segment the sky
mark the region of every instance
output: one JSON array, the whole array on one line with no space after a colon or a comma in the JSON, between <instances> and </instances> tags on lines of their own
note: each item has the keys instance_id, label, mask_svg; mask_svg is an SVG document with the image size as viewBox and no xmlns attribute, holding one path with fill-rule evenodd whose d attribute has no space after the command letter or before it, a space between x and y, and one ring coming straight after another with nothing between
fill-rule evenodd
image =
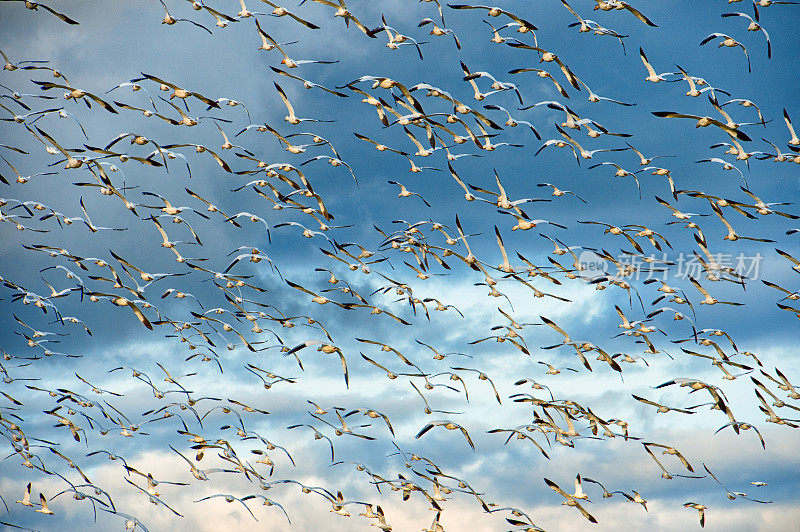
<instances>
[{"instance_id":1,"label":"sky","mask_svg":"<svg viewBox=\"0 0 800 532\"><path fill-rule=\"evenodd\" d=\"M379 505L393 531L431 528L439 510L444 530L516 530L514 507L544 530L670 530L701 526L691 502L705 505L705 529L789 530L800 516L796 427L768 422L757 394L783 419L797 419L798 402L778 385L798 380L797 335L796 301L798 244L800 184L785 115L800 121L794 70L800 38L792 28L800 6L774 4L757 10L772 47L769 59L764 32L747 32L748 20L731 12L755 13L747 2L635 2L653 28L627 10L595 11L596 1L572 0L570 9L622 38L568 26L578 20L560 0L500 2L498 7L537 26L534 32L518 33L506 13L493 18L487 9L458 9L428 1L348 2L350 14L371 29L384 24L420 43L392 46L386 31L371 38L320 2L281 4L316 30L253 0L246 18L236 0L165 3L176 24L162 24L166 9L159 1L51 2L45 4L80 24L68 24L42 7L33 12L17 1L0 1L0 49L12 66L0 73L0 173L9 184L0 184L0 346L4 352L0 428L6 447L0 466L1 524L9 530L123 529L133 517L141 530L369 530L380 522L360 514ZM724 153L732 138L721 128L652 114L665 111L723 120L705 93L693 98L679 69L705 80L747 141L748 160ZM390 111L386 127L362 91L401 115L421 112L406 129L427 149L426 126L435 133L435 152L423 157ZM682 378L700 381L721 395L735 420L754 426L735 433L707 390L660 384ZM64 90L34 82L67 84L103 99L117 112L63 97ZM421 83L438 88L497 124L492 129L424 88L403 92ZM705 258L699 238L719 263L739 271L714 282L695 257ZM516 231L515 210L497 206L498 182L516 206L539 225ZM279 49L263 50L256 22L294 60L330 61L288 68ZM149 75L219 103L214 109L195 96L173 98L150 78L125 85ZM488 74L473 81L485 95L493 80L517 86L477 98L463 69ZM571 506L576 475L602 483L582 482L589 501L578 501L597 524ZM481 124L497 149L455 143L453 135L480 134ZM680 290L691 305L663 300L655 277ZM602 150L585 159L547 141L565 138L587 150ZM698 43L714 31L732 36L743 48ZM576 90L556 63L539 60L545 51L553 53L581 82ZM290 124L276 82L300 117L321 120ZM153 329L109 297L133 299ZM674 218L665 203L693 216L694 229ZM571 270L575 260L589 269L572 280L551 261ZM717 300L737 303L707 305L688 273ZM664 82L648 82L640 48ZM46 135L83 164L72 169ZM99 170L121 195L100 194ZM432 36L427 17L458 35ZM569 128L561 105L588 122ZM182 258L163 246L154 215ZM450 420L466 430L474 449L461 431L426 424ZM195 460L195 435L214 445ZM684 411L661 413L631 395ZM650 443L679 449L688 467ZM647 166L668 169L676 192ZM614 262L632 264L640 271L619 277ZM503 271L499 234L516 278ZM202 469L223 469L199 481L187 463ZM616 307L640 330L627 336ZM587 412L609 423L593 435ZM331 512L341 491L349 517ZM596 348L614 356L620 371L598 358ZM267 126L303 151L291 154ZM665 304L687 316L674 321L672 310L647 318ZM373 77L396 81L396 88L373 87ZM650 273L642 257L660 260L661 271ZM772 207L757 213L748 191ZM148 286L132 266L160 277ZM725 240L727 221L739 236L759 239ZM320 85L309 89L274 68ZM206 6L232 19L222 28ZM331 300L320 305L294 284ZM637 230L655 230L659 250ZM584 344L585 368L569 340ZM91 159L120 135L107 158ZM631 240L591 221L624 228ZM199 123L182 127L178 108ZM148 495L148 473L156 482L157 500ZM451 168L477 199L468 201ZM275 166L277 173L258 171L257 160ZM19 504L30 481L32 506ZM39 492L55 515L40 513ZM643 166L631 146L655 160ZM573 193L555 197L546 182ZM587 100L592 93L627 104ZM531 438L506 439L516 427ZM380 151L358 134L397 151ZM552 78L514 70L545 69ZM77 441L61 417L80 428ZM636 490L647 507L626 500ZM163 198L182 211L168 215ZM550 276L528 276L532 265ZM461 258L477 257L476 269Z\"/></svg>"}]
</instances>

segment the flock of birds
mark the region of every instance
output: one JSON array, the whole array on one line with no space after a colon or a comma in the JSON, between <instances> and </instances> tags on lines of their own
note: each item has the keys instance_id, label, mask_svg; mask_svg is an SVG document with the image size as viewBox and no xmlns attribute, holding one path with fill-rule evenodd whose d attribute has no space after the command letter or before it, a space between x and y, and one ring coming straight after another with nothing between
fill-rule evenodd
<instances>
[{"instance_id":1,"label":"flock of birds","mask_svg":"<svg viewBox=\"0 0 800 532\"><path fill-rule=\"evenodd\" d=\"M197 505L220 498L254 520L253 505L275 506L274 525L304 511L280 503L288 489L326 501L332 512L390 532L393 513L368 500L350 500L338 485L312 486L292 477L299 449L354 470L372 492L422 500L432 511L427 532L443 532L448 499L471 501L515 530L543 530L534 513L506 504L444 463L455 450L477 453L492 438L534 450L529 459L555 462L562 451L617 440L645 452L663 478L713 479L729 499L769 504L768 498L729 489L715 473L667 442L649 441L638 421L611 414L616 405L589 404L561 391L575 373L624 376L656 365L708 363L720 372L718 385L690 376L652 383L652 395L625 394L651 414L686 416L708 411L711 432L729 431L769 447L758 426L800 427L800 392L783 370L736 344L736 331L716 328L703 304L742 307L759 284L776 312L800 315L798 286L756 278L720 259L721 240L750 242L786 271L800 272L800 250L792 203L759 198L756 173L766 161L800 164L800 142L787 108L759 151L748 148L772 120L755 102L683 69L662 73L639 47L641 83L680 84L707 112L649 111L650 103L596 94L557 51L559 43L537 38L538 26L564 24L496 7L421 0L430 13L417 24L427 42L351 11L343 0L305 0L291 10L266 0L252 13L243 1L191 2L160 0L164 26L187 25L201 37L239 26L275 77L265 92L287 109L283 124L259 122L255 105L225 97L210 97L203 86L186 86L162 67L158 75L140 72L114 86L87 88L61 65L6 49L0 95L2 121L0 231L21 250L3 260L3 318L16 343L2 347L0 425L17 494L1 493L6 527L48 526L73 498L89 519L99 511L120 518L126 529L146 529L150 515L129 515L91 472L106 459L117 462L126 489L179 519L186 513L158 490L167 484L191 490L234 475L250 488L195 498ZM310 5L320 4L345 23L332 29L364 47L384 38L389 49L416 55L424 78L427 48L441 47L459 55L466 37L444 23L458 16L490 47L502 47L527 66L504 73L471 70L462 57L457 84L442 88L420 81L365 75L327 87L301 76L304 65L338 62L291 58L293 44L271 37L279 28L311 40L317 30ZM604 171L618 188L630 187L667 221L664 229L586 219L579 213L596 198L556 176L553 183L528 181L530 197L516 198L497 171L486 179L470 171L473 158L533 158L549 147L568 151L563 168ZM690 188L670 170L676 153L649 153L642 140L574 111L567 101L582 98L648 119L686 119L698 129L712 126L718 141L700 167L740 186L739 198ZM587 287L622 296L602 311L618 319L619 343L603 348L560 319L514 311L513 302L530 296L552 305L582 305L569 298ZM77 370L81 350L60 350L70 339L86 345L127 320L135 320L138 343L159 335L181 359L139 356L135 363ZM752 56L773 57L770 36L761 23L762 10L788 10L774 19L791 24L796 2L757 0L744 12L721 12L726 32L758 32L765 41L746 45L726 33L712 32L698 44L742 49L750 72ZM437 277L486 288L486 299L476 304L494 316L484 329L460 330L470 340L452 352L448 338L424 337L418 332L437 320L458 331L473 313L426 290ZM589 497L630 501L647 511L647 494L624 486L614 489L574 471L530 483L556 492L571 509L596 524ZM648 32L658 25L636 7L621 0L559 0L570 28L625 47L631 37L584 17L589 8L607 13L607 23L633 15ZM382 136L364 134L367 123L336 120L338 139L315 131L330 119L307 117L293 88L306 88L330 110L355 98L368 108ZM319 394L335 389L343 402L329 405L314 396L287 427L273 421L275 397L309 381ZM185 470L185 478L171 480L121 454L122 438L138 439L141 450L153 445ZM487 408L526 420L514 426L493 427L477 438L478 419L449 407L470 404L470 393ZM385 213L428 212L422 218L365 224L355 206L384 187ZM389 166L395 158L435 186L429 187L398 178L371 184L363 168ZM9 13L23 3L31 18L52 16L77 27L79 21L40 2L3 0L0 10ZM202 379L252 388L249 402L230 396L205 396L196 388ZM687 234L697 270L679 280L672 257ZM401 396L426 416L393 423L387 412ZM486 369L500 349L521 369L492 379ZM367 453L389 453L395 471L338 448L344 440ZM767 235L739 235L736 226L767 218L782 228ZM363 162L346 157L335 145L346 142L376 149ZM119 128L111 139L92 135L88 116ZM751 383L751 397L727 397L726 380ZM407 383L387 396L356 392L369 384L388 388L397 378ZM652 397L667 388L676 400L701 398L688 407L660 403ZM258 148L273 136L287 155L269 160ZM732 403L753 403L765 418L745 420ZM434 435L440 443L430 457L410 447ZM35 286L26 281L15 260L36 263ZM704 527L708 501L684 503ZM189 127L217 136L217 144L191 142ZM164 180L180 184L180 194L144 190ZM485 227L466 223L463 209L481 209ZM108 252L66 249L60 235L70 235L71 248L100 243ZM595 247L566 244L568 232L594 239ZM30 186L46 182L50 197L28 199ZM744 76L744 67L719 50L719 60ZM543 219L547 202L573 206ZM60 206L66 189L81 192L72 206ZM553 100L526 103L533 91L552 93ZM177 260L164 272L152 271L165 255ZM239 242L244 234L251 242L229 251L218 242ZM154 395L148 411L138 412L142 393ZM559 122L548 125L537 112L558 112ZM118 251L127 238L137 242L135 254ZM313 178L324 171L339 183L334 187ZM503 240L534 229L513 248ZM586 267L587 256L604 263L606 270ZM273 368L295 367L296 376L281 375ZM353 369L367 380L351 388ZM752 480L751 490L764 490L765 481ZM596 139L613 141L613 147L595 147ZM116 386L96 381L105 373Z\"/></svg>"}]
</instances>

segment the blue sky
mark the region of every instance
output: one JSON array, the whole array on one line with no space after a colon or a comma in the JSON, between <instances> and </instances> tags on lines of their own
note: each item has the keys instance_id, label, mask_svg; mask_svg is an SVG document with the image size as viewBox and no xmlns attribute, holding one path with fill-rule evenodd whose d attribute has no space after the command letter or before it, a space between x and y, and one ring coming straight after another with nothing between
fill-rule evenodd
<instances>
[{"instance_id":1,"label":"blue sky","mask_svg":"<svg viewBox=\"0 0 800 532\"><path fill-rule=\"evenodd\" d=\"M599 11L587 0L569 2L575 11L625 37L579 33L562 2L503 1L500 7L536 25L535 39L596 93L634 106L588 102L588 90L574 90L555 63L540 62L537 51L508 47L514 38L533 46L535 37L504 28L505 43L492 43L492 29L511 20L480 9L458 11L443 4L444 20L462 44L416 26L426 16L441 24L435 2L349 2L350 12L370 28L385 23L424 44L389 49L385 32L371 39L318 2L284 6L320 29L310 30L288 17L257 16L261 26L293 58L338 62L286 68L277 50L263 51L253 17L217 27L211 14L186 2L167 2L170 14L206 25L214 34L185 21L165 26L159 1L79 3L53 1L47 5L81 23L69 26L42 8L31 12L20 2L0 2L0 48L11 62L47 61L75 86L111 102L152 109L146 93L116 86L147 73L212 99L228 98L245 104L208 110L196 97L186 99L192 117L209 116L193 127L178 126L114 104L117 114L62 98L63 89L41 90L33 81L60 81L48 69L3 71L0 90L57 97L52 100L23 96L31 111L61 107L72 116L27 118L67 150L106 145L121 133L141 134L159 145L200 144L219 154L235 173L254 169L256 163L236 155L248 150L258 160L300 168L338 227L306 239L292 221L318 231L315 200L300 193L280 200L265 186L238 189L252 180L266 180L284 195L294 190L276 177L230 173L191 146L171 148L168 170L113 158L109 178L138 209L130 213L118 197L100 195L86 166L70 170L19 122L0 123L0 145L0 154L24 176L57 171L22 183L2 161L0 253L3 367L8 378L3 390L24 405L2 402L8 458L0 463L0 493L10 508L0 521L39 530L124 527L124 520L64 494L51 501L52 517L15 503L31 481L33 502L52 497L69 485L56 475L24 467L12 444L12 421L28 436L33 461L79 485L83 480L50 447L73 460L95 485L110 493L119 512L135 516L150 530L232 530L261 525L273 530L369 530L362 504L346 505L351 517L333 515L327 498L284 482L262 491L256 476L222 472L197 481L170 445L189 458L194 454L177 413L192 432L212 442L223 439L268 482L289 479L382 507L394 531L427 528L436 514L418 491L408 500L354 467L354 461L395 484L399 474L434 493L427 466L467 482L478 495L454 491L441 504L444 529L506 530L509 511L484 512L479 502L522 509L544 530L611 529L664 530L699 526L696 511L681 506L688 501L705 504L707 529L788 530L799 517L795 429L764 422L751 375L791 405L797 404L764 375L796 377L797 316L775 306L786 294L763 285L763 280L797 291L797 274L775 248L800 258L798 220L721 207L738 234L776 241L724 240L727 230L705 198L672 195L666 178L643 171L636 178L615 176L611 161L632 172L643 168L626 141L669 171L677 187L752 205L742 185L779 211L796 215L800 191L796 164L752 157L745 164L712 144L731 141L719 127L695 128L692 120L654 117L657 110L719 118L705 94L688 98L686 81L650 83L637 50L641 47L657 73L686 71L716 87L718 100L751 99L768 123L739 126L753 141L741 143L747 151L790 151L783 110L799 121L794 64L800 40L792 29L798 6L760 7L760 22L771 38L772 58L768 60L763 32L747 32L747 19L719 15L753 8L744 2L638 2L633 5L659 26L648 27L626 10ZM587 221L650 227L667 238L666 259L677 262L702 252L691 229L682 227L655 196L696 217L711 253L735 264L738 255L759 265L744 285L697 278L715 298L745 305L707 305L677 265L659 276L684 292L695 308L674 304L702 329L724 329L736 343L712 335L729 360L755 370L730 381L708 359L687 355L680 348L720 358L714 347L696 345L689 320L673 321L667 312L646 323L664 330L647 333L659 353L623 334L615 304L633 321L668 303L651 304L661 293L641 275L628 278L633 296L618 286L567 279L547 258L570 268L571 255L556 256L546 234L596 261L587 247L620 259L633 246ZM457 160L450 163L465 184L497 191L496 173L510 199L550 199L519 205L530 218L553 221L524 232L482 192L473 193L487 201L466 201L441 148L428 157L409 156L424 171L412 174L409 159L358 139L354 132L411 155L417 150L398 123L385 127L363 95L342 86L362 76L388 77L410 88L422 82L440 88L502 126L490 142L518 144L487 151L469 143L456 145L443 129L433 126ZM111 269L26 249L38 244L111 263L127 286L135 286L110 251L148 272L178 273L144 289L146 317L195 324L181 334L167 322L146 330L132 312L104 300L94 303L77 291L50 300L63 316L78 316L94 334L22 302L25 291L41 295L76 286L57 265L81 275L87 291L131 295L107 281ZM177 262L148 217L160 214L160 201L152 192L179 206L204 245L177 245L189 262L221 273L243 249L257 248L274 263L241 261L229 271L261 289L230 289L266 332L256 334L243 316L211 314L232 325L260 351L247 351L238 337L192 315L217 307L237 312L210 274ZM525 377L547 385L557 401L572 401L603 419L623 419L637 440L576 438L569 447L533 432L548 460L529 442L486 431L519 427L564 411L512 401L518 392L549 400L549 392L513 384ZM420 221L438 221L455 238L457 215L474 255L505 297L490 297L485 276L451 254L444 269L429 256L429 279L416 278L414 255L381 245L387 235ZM568 148L540 147L558 134L565 112L542 105L523 111L513 90L475 100L460 64L517 85L525 106L555 100L619 136L588 137L586 129L562 129L587 150L614 149L577 162ZM726 414L707 408L662 414L632 398L631 393L679 409L710 401L708 392L655 386L680 376L719 386L737 420L754 424L767 442L763 450L753 430L731 431ZM622 376L587 351L593 372L583 367L572 346L544 349L564 339L540 318L545 315L579 341L647 360L622 365ZM547 477L571 493L576 474L600 481L611 491L640 492L649 511L584 481L594 525L543 482ZM241 131L249 124L267 124L284 136L308 131L328 140L353 172L309 158L335 155L326 144L292 155L269 132ZM372 409L389 416L394 436L382 421L355 414L345 420L373 441L335 433L334 428L311 416L310 399L329 412L320 417L336 426L335 407ZM25 385L106 402L142 428L129 439L94 406L81 406ZM359 303L343 285L411 325L381 314L314 303L285 279L340 302ZM147 480L92 452L103 449L118 454L131 466L158 479L161 499L184 516L176 516L125 481L147 488ZM384 261L354 271L320 251L354 262L330 242L360 244ZM689 478L677 458L654 453L675 478L665 480L641 442L674 445L702 478ZM429 118L461 134L465 127L444 121L454 106L419 89L413 94ZM284 505L292 525L276 507L247 503L258 522L237 502L197 500L213 494L258 494ZM530 288L503 276L495 226L518 273L539 290L570 300L532 297ZM460 310L413 309L385 277L409 285L416 299L435 298ZM339 347L348 365L349 387L344 382L339 356L308 347L288 357L279 348L318 340ZM204 424L174 403L167 420L150 412L187 398L156 364L163 366L195 400ZM505 341L476 341L507 332L499 309L517 320L529 355ZM418 234L439 256L446 247L463 256L469 252L423 224ZM271 227L241 217L239 229L186 193L188 187L229 215L253 212ZM127 229L91 231L80 223L60 227L49 211L83 217L81 199L94 225ZM741 49L698 44L711 32L724 32L747 46L752 73ZM46 412L60 405L85 432L79 443ZM157 83L141 80L162 115L180 119ZM429 422L448 418L466 428L476 449L458 432L436 427L417 440L414 436ZM274 81L283 87L298 116L333 121L290 125ZM237 412L246 428L287 449L294 461L260 441L236 436ZM390 92L365 81L353 85L407 114ZM756 111L733 103L723 106L735 122L758 122ZM349 95L344 99L272 72L271 66ZM111 149L146 158L154 148L124 139ZM482 106L500 106L536 127L542 141L526 126L507 127L505 113ZM268 411L269 415L215 409L230 399ZM187 228L159 218L171 240L193 240ZM546 68L570 96L564 99L549 79L509 70ZM733 499L703 470L704 463L729 489L772 504ZM528 276L516 251L562 284ZM233 0L217 0L206 5L235 18L241 6ZM248 363L287 379L265 388ZM212 448L196 467L230 468ZM393 444L432 461L407 467ZM298 424L312 424L333 441L337 465L331 465L329 444ZM355 338L387 343L419 367L413 368L388 351ZM26 344L32 332L13 316L57 343ZM503 404L477 373L452 367L476 368L492 378ZM32 218L17 204L28 201L47 205ZM466 353L437 360L416 339L444 352ZM634 237L646 255L665 256L642 237ZM580 370L550 375L539 361ZM402 375L392 381L361 354ZM432 408L456 413L427 415L413 382ZM8 96L0 101L16 115L28 112ZM723 157L740 172L698 160ZM554 197L544 181L578 194ZM402 197L391 179L424 197ZM239 148L226 151L216 123ZM77 377L120 395L97 394ZM148 374L161 399L131 369ZM249 1L250 11L272 11L264 2ZM795 418L792 408L772 407L782 418ZM455 489L459 481L440 475L440 484ZM426 130L408 126L424 146ZM266 451L275 467L255 462ZM81 413L110 431L103 436ZM476 120L459 115L477 135ZM169 288L195 296L175 299ZM474 80L487 93L491 79ZM575 425L590 436L582 418Z\"/></svg>"}]
</instances>

